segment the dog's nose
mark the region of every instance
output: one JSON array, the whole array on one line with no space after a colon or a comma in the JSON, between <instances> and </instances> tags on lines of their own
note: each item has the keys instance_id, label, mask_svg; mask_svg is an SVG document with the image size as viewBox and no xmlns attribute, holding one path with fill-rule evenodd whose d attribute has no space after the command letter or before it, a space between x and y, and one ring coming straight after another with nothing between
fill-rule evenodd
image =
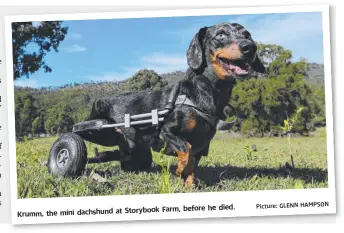
<instances>
[{"instance_id":1,"label":"dog's nose","mask_svg":"<svg viewBox=\"0 0 344 233\"><path fill-rule=\"evenodd\" d=\"M244 39L246 40L241 40L239 43L239 47L244 56L250 56L254 55L257 49L257 48L254 42Z\"/></svg>"}]
</instances>

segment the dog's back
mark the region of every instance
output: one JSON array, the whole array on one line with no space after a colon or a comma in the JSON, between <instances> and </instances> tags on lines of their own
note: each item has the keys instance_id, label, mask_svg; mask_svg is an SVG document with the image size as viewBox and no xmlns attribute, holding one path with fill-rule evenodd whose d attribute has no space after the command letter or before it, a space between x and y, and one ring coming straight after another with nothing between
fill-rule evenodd
<instances>
[{"instance_id":1,"label":"dog's back","mask_svg":"<svg viewBox=\"0 0 344 233\"><path fill-rule=\"evenodd\" d=\"M105 119L109 120L113 122L123 121L124 117L124 114L130 114L132 115L146 113L150 112L153 109L157 109L162 110L166 106L170 90L171 92L172 87L166 87L161 90L149 91L136 91L124 93L119 94L111 97L103 98L94 101L92 109L89 120L100 119Z\"/></svg>"}]
</instances>

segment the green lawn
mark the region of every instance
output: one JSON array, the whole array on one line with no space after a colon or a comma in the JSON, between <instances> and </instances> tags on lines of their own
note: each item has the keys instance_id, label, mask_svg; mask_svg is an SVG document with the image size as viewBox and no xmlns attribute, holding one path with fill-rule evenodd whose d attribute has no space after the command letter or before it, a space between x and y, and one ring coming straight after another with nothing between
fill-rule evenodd
<instances>
[{"instance_id":1,"label":"green lawn","mask_svg":"<svg viewBox=\"0 0 344 233\"><path fill-rule=\"evenodd\" d=\"M51 146L56 138L46 138L17 143L18 198L55 197L90 196L144 194L150 194L161 193L163 185L167 183L167 190L174 193L183 192L208 192L254 190L288 189L303 188L327 188L327 162L326 129L322 127L308 137L295 137L291 139L295 165L295 169L290 171L282 167L286 162L290 163L289 148L287 138L232 138L227 134L217 133L211 144L209 156L202 158L196 174L198 184L193 188L185 188L182 182L175 174L176 157L163 156L164 160L171 162L170 175L162 176L160 166L154 166L148 172L134 173L124 172L120 170L119 162L110 162L102 164L90 164L84 176L75 179L63 178L56 178L48 174L47 167L40 165L46 160ZM105 178L102 182L94 180L95 173ZM87 143L88 151L92 151L89 156L93 156L93 144ZM256 153L250 150L252 143L258 147ZM108 148L98 147L100 151Z\"/></svg>"}]
</instances>

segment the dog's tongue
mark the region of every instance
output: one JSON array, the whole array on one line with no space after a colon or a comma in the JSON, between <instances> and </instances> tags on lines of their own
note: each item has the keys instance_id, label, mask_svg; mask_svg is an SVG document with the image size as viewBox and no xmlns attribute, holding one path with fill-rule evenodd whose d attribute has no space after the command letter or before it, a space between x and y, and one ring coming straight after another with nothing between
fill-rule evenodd
<instances>
[{"instance_id":1,"label":"dog's tongue","mask_svg":"<svg viewBox=\"0 0 344 233\"><path fill-rule=\"evenodd\" d=\"M230 63L229 68L235 72L237 74L246 74L249 72L246 70L241 68L241 67L231 64Z\"/></svg>"}]
</instances>

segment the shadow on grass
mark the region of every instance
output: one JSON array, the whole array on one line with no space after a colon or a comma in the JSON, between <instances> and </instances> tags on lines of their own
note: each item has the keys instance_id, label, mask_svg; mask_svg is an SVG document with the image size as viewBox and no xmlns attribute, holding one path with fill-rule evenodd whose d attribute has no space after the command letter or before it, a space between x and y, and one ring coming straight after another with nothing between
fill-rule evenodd
<instances>
[{"instance_id":1,"label":"shadow on grass","mask_svg":"<svg viewBox=\"0 0 344 233\"><path fill-rule=\"evenodd\" d=\"M217 185L221 180L228 179L249 179L256 175L259 177L284 178L291 178L303 180L306 184L314 182L327 182L328 176L328 171L318 168L310 169L312 168L295 168L290 170L283 168L250 168L231 166L221 166L219 167L199 167L196 172L196 177L202 181L208 186Z\"/></svg>"},{"instance_id":2,"label":"shadow on grass","mask_svg":"<svg viewBox=\"0 0 344 233\"><path fill-rule=\"evenodd\" d=\"M313 182L328 182L328 173L327 169L313 168L298 168L288 169L284 167L276 168L254 167L251 168L234 166L226 165L228 166L199 166L196 170L196 176L201 182L207 186L216 186L221 180L236 179L249 179L254 176L270 178L291 178L303 180L305 184L309 184ZM98 170L95 172L100 175L109 177L118 175L119 170L106 170L104 171ZM161 173L161 169L157 166L154 166L143 172L152 173ZM176 167L175 165L171 165L170 169L170 173L175 176ZM137 174L144 171L138 171Z\"/></svg>"},{"instance_id":3,"label":"shadow on grass","mask_svg":"<svg viewBox=\"0 0 344 233\"><path fill-rule=\"evenodd\" d=\"M199 166L196 170L196 177L201 181L207 186L216 186L221 180L232 179L249 179L256 175L259 177L278 178L291 178L303 180L307 184L314 182L327 182L328 178L328 173L327 169L313 168L301 168L287 169L283 167L279 168L261 168L263 167L250 168L233 166L227 165L229 166ZM159 173L160 169L156 167L152 167L148 172ZM175 174L176 166L171 166L170 170L171 174Z\"/></svg>"}]
</instances>

